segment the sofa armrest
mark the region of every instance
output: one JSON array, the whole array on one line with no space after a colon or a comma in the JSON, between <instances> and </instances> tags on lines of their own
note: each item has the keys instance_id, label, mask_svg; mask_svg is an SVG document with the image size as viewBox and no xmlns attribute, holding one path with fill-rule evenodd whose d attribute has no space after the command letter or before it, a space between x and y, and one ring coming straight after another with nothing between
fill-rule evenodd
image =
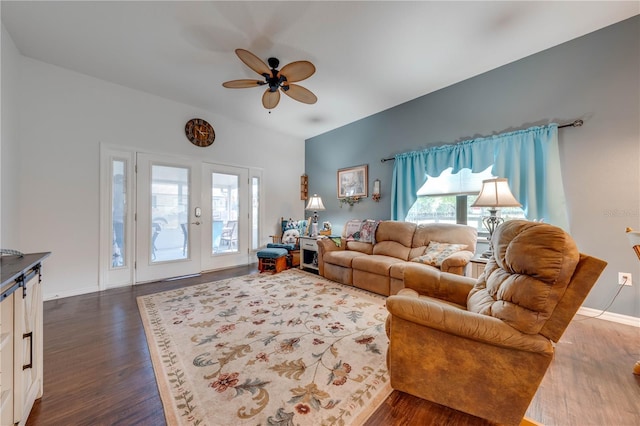
<instances>
[{"instance_id":1,"label":"sofa armrest","mask_svg":"<svg viewBox=\"0 0 640 426\"><path fill-rule=\"evenodd\" d=\"M489 316L468 311L432 298L421 296L416 292L404 289L400 294L387 297L386 306L392 317L389 325L393 328L393 317L398 317L422 327L427 327L460 337L492 345L518 350L533 352L553 353L553 345L550 340L540 335L525 334L508 325L499 319Z\"/></svg>"},{"instance_id":2,"label":"sofa armrest","mask_svg":"<svg viewBox=\"0 0 640 426\"><path fill-rule=\"evenodd\" d=\"M318 255L318 271L320 276L324 276L324 262L323 257L325 253L332 251L344 251L346 245L342 240L340 246L337 246L333 240L329 238L317 239Z\"/></svg>"},{"instance_id":3,"label":"sofa armrest","mask_svg":"<svg viewBox=\"0 0 640 426\"><path fill-rule=\"evenodd\" d=\"M472 278L440 271L434 268L427 267L418 263L408 263L404 269L404 287L412 289L423 295L451 302L463 306L467 306L467 298L477 279Z\"/></svg>"},{"instance_id":4,"label":"sofa armrest","mask_svg":"<svg viewBox=\"0 0 640 426\"><path fill-rule=\"evenodd\" d=\"M326 252L340 250L345 250L345 245L341 243L340 245L336 245L336 244L332 239L328 238L322 238L317 240L318 251L320 252L321 251Z\"/></svg>"},{"instance_id":5,"label":"sofa armrest","mask_svg":"<svg viewBox=\"0 0 640 426\"><path fill-rule=\"evenodd\" d=\"M471 259L474 255L474 253L468 250L464 250L452 254L443 260L441 267L442 271L456 274L460 275L464 275L466 267Z\"/></svg>"}]
</instances>

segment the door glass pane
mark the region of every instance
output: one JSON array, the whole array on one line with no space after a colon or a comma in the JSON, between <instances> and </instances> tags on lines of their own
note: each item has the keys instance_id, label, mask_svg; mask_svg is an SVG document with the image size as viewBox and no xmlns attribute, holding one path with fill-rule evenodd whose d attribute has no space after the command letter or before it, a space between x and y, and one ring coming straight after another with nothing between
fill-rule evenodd
<instances>
[{"instance_id":1,"label":"door glass pane","mask_svg":"<svg viewBox=\"0 0 640 426\"><path fill-rule=\"evenodd\" d=\"M189 190L189 168L153 165L151 172L151 210L152 214L150 257L153 262L160 262L184 259L189 257L188 236Z\"/></svg>"},{"instance_id":2,"label":"door glass pane","mask_svg":"<svg viewBox=\"0 0 640 426\"><path fill-rule=\"evenodd\" d=\"M127 203L126 180L127 182L126 169L126 161L122 160L112 160L112 198L111 202L112 206L112 238L111 245L112 249L111 258L111 264L112 268L125 267L127 258L126 247L126 232L127 226L126 221Z\"/></svg>"},{"instance_id":3,"label":"door glass pane","mask_svg":"<svg viewBox=\"0 0 640 426\"><path fill-rule=\"evenodd\" d=\"M252 194L252 228L251 232L252 250L257 250L259 243L259 202L259 177L252 177L252 184L251 188Z\"/></svg>"},{"instance_id":4,"label":"door glass pane","mask_svg":"<svg viewBox=\"0 0 640 426\"><path fill-rule=\"evenodd\" d=\"M212 253L221 253L238 252L238 220L239 200L238 196L239 180L239 176L230 174L218 173L212 173L212 196L211 200L212 214L212 245L211 249Z\"/></svg>"}]
</instances>

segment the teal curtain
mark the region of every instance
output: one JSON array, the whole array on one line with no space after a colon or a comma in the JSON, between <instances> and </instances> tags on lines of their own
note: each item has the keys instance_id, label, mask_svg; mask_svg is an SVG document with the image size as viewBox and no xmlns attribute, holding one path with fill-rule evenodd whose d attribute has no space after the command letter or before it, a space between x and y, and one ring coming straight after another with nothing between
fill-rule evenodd
<instances>
[{"instance_id":1,"label":"teal curtain","mask_svg":"<svg viewBox=\"0 0 640 426\"><path fill-rule=\"evenodd\" d=\"M427 175L438 176L449 167L453 168L452 173L456 173L464 167L478 173L492 165L492 175L507 178L512 192L522 205L526 215L530 219L543 220L568 230L568 220L566 212L566 204L562 182L557 135L558 125L553 123L546 126L538 126L483 138L478 138L458 143L396 155L393 175L391 216L392 220L404 220L409 210L417 199L417 191L426 181Z\"/></svg>"}]
</instances>

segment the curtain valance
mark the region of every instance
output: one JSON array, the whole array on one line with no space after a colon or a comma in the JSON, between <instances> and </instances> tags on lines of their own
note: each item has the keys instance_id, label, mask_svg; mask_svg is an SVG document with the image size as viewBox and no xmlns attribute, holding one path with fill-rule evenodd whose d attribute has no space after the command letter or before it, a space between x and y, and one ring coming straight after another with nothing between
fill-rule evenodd
<instances>
[{"instance_id":1,"label":"curtain valance","mask_svg":"<svg viewBox=\"0 0 640 426\"><path fill-rule=\"evenodd\" d=\"M417 190L427 181L427 175L438 176L447 168L452 167L452 173L456 173L465 167L476 173L492 165L492 175L507 178L512 192L522 205L528 219L542 219L546 222L568 229L568 221L566 211L566 202L562 183L557 135L558 125L553 123L545 126L538 126L488 137L478 138L457 143L396 155L393 175L391 216L392 220L404 220L409 210L417 199Z\"/></svg>"}]
</instances>

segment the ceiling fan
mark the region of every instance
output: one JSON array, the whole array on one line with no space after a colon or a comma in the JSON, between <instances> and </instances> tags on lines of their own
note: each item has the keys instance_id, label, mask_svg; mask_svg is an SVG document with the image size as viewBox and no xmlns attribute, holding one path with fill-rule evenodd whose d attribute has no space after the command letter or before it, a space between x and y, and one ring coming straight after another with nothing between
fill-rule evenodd
<instances>
[{"instance_id":1,"label":"ceiling fan","mask_svg":"<svg viewBox=\"0 0 640 426\"><path fill-rule=\"evenodd\" d=\"M272 57L268 59L268 65L259 58L247 50L241 49L236 49L235 52L242 62L259 74L264 77L264 80L243 79L224 82L223 86L227 88L247 88L266 85L269 85L262 97L262 102L265 109L273 109L278 105L280 98L280 93L278 89L293 99L308 104L313 104L317 101L317 97L309 90L299 85L292 83L304 80L315 73L315 67L311 62L305 61L297 61L287 64L280 71L276 70L279 65L279 59Z\"/></svg>"}]
</instances>

